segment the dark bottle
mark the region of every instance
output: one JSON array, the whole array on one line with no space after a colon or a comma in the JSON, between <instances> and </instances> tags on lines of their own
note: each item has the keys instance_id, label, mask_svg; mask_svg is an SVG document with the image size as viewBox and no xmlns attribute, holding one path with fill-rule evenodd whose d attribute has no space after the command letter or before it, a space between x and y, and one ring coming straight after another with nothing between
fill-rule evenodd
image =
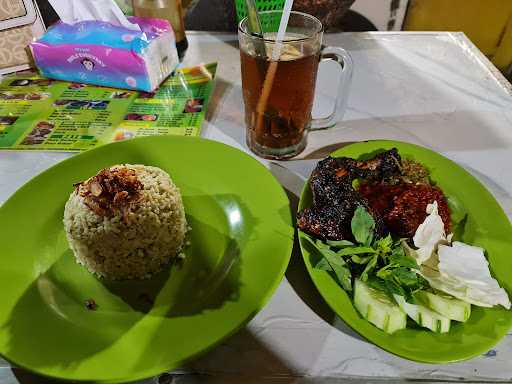
<instances>
[{"instance_id":1,"label":"dark bottle","mask_svg":"<svg viewBox=\"0 0 512 384\"><path fill-rule=\"evenodd\" d=\"M182 59L188 47L188 42L185 34L183 12L181 0L133 0L133 8L135 16L164 19L168 20L174 30L176 42L176 46L180 60Z\"/></svg>"}]
</instances>

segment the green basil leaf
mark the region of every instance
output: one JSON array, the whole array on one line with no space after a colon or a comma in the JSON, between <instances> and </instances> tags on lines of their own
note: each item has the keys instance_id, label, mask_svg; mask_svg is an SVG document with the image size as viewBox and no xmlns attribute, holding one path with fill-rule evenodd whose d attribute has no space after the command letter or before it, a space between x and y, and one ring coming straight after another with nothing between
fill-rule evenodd
<instances>
[{"instance_id":1,"label":"green basil leaf","mask_svg":"<svg viewBox=\"0 0 512 384\"><path fill-rule=\"evenodd\" d=\"M353 255L351 258L352 261L357 264L365 264L369 262L374 256L372 255L368 256L364 256L362 257L357 255Z\"/></svg>"},{"instance_id":2,"label":"green basil leaf","mask_svg":"<svg viewBox=\"0 0 512 384\"><path fill-rule=\"evenodd\" d=\"M336 247L341 248L349 246L354 246L354 243L350 242L352 241L344 240L337 240L339 241L332 240L327 240L327 244L332 247Z\"/></svg>"},{"instance_id":3,"label":"green basil leaf","mask_svg":"<svg viewBox=\"0 0 512 384\"><path fill-rule=\"evenodd\" d=\"M340 256L352 255L369 253L373 254L377 253L377 251L370 247L366 247L360 246L358 247L350 247L344 248L336 252L337 255Z\"/></svg>"},{"instance_id":4,"label":"green basil leaf","mask_svg":"<svg viewBox=\"0 0 512 384\"><path fill-rule=\"evenodd\" d=\"M315 242L315 246L319 249L323 249L325 248L329 249L329 245L328 245L324 242L321 240L317 239Z\"/></svg>"},{"instance_id":5,"label":"green basil leaf","mask_svg":"<svg viewBox=\"0 0 512 384\"><path fill-rule=\"evenodd\" d=\"M391 267L388 265L384 267L377 271L376 276L384 280L389 278L391 274L392 270L388 269Z\"/></svg>"},{"instance_id":6,"label":"green basil leaf","mask_svg":"<svg viewBox=\"0 0 512 384\"><path fill-rule=\"evenodd\" d=\"M365 268L361 274L360 278L361 278L362 281L367 281L368 277L368 276L375 267L377 264L378 259L378 255L374 255L371 260L367 263Z\"/></svg>"},{"instance_id":7,"label":"green basil leaf","mask_svg":"<svg viewBox=\"0 0 512 384\"><path fill-rule=\"evenodd\" d=\"M321 270L326 271L334 275L335 278L342 287L344 289L347 291L352 291L352 282L351 280L352 276L350 271L347 267L340 263L340 261L335 258L329 257L330 261L324 256L315 266L315 268ZM345 263L341 258L337 258L341 260L341 263Z\"/></svg>"},{"instance_id":8,"label":"green basil leaf","mask_svg":"<svg viewBox=\"0 0 512 384\"><path fill-rule=\"evenodd\" d=\"M367 281L367 284L371 287L387 294L391 300L394 300L393 294L397 294L402 296L406 296L405 291L397 284L391 280L386 280L379 278L375 276L370 276Z\"/></svg>"},{"instance_id":9,"label":"green basil leaf","mask_svg":"<svg viewBox=\"0 0 512 384\"><path fill-rule=\"evenodd\" d=\"M314 247L318 249L317 242L321 241L319 240L317 240L310 235L303 232L302 233L302 234L306 240L310 242Z\"/></svg>"},{"instance_id":10,"label":"green basil leaf","mask_svg":"<svg viewBox=\"0 0 512 384\"><path fill-rule=\"evenodd\" d=\"M409 287L417 287L419 284L418 280L417 275L416 273L407 268L401 267L392 270L392 275L398 284Z\"/></svg>"},{"instance_id":11,"label":"green basil leaf","mask_svg":"<svg viewBox=\"0 0 512 384\"><path fill-rule=\"evenodd\" d=\"M367 280L367 284L372 288L383 292L388 293L388 291L384 280L381 279L376 277L377 276L369 276L369 278Z\"/></svg>"},{"instance_id":12,"label":"green basil leaf","mask_svg":"<svg viewBox=\"0 0 512 384\"><path fill-rule=\"evenodd\" d=\"M345 265L345 261L340 257L336 255L326 254L325 257L332 269L338 281L343 288L347 291L351 291L352 289L351 277L351 273L349 269Z\"/></svg>"},{"instance_id":13,"label":"green basil leaf","mask_svg":"<svg viewBox=\"0 0 512 384\"><path fill-rule=\"evenodd\" d=\"M361 244L367 245L371 244L373 237L373 231L375 226L375 222L373 218L367 211L363 206L358 206L355 211L354 215L351 221L351 227L352 233L357 242Z\"/></svg>"},{"instance_id":14,"label":"green basil leaf","mask_svg":"<svg viewBox=\"0 0 512 384\"><path fill-rule=\"evenodd\" d=\"M330 249L330 247L318 239L314 240L308 235L306 235L306 237L311 243L322 255L322 256L326 257L326 255L335 256L336 256L336 253ZM342 259L343 263L345 262Z\"/></svg>"},{"instance_id":15,"label":"green basil leaf","mask_svg":"<svg viewBox=\"0 0 512 384\"><path fill-rule=\"evenodd\" d=\"M343 289L349 292L352 291L352 276L350 270L346 267L335 267L334 270L335 274Z\"/></svg>"},{"instance_id":16,"label":"green basil leaf","mask_svg":"<svg viewBox=\"0 0 512 384\"><path fill-rule=\"evenodd\" d=\"M322 254L323 258L316 263L315 267L316 269L323 270L333 274L336 279L341 286L347 291L352 291L352 276L350 270L347 268L345 260L339 256L326 245L318 240L316 242L312 242L318 251Z\"/></svg>"},{"instance_id":17,"label":"green basil leaf","mask_svg":"<svg viewBox=\"0 0 512 384\"><path fill-rule=\"evenodd\" d=\"M407 302L411 304L422 304L418 302L412 293L411 291L405 290L405 294L404 297L406 301Z\"/></svg>"},{"instance_id":18,"label":"green basil leaf","mask_svg":"<svg viewBox=\"0 0 512 384\"><path fill-rule=\"evenodd\" d=\"M329 262L331 264L341 265L345 265L346 263L344 259L336 254L337 253L328 248L322 248L318 250Z\"/></svg>"},{"instance_id":19,"label":"green basil leaf","mask_svg":"<svg viewBox=\"0 0 512 384\"><path fill-rule=\"evenodd\" d=\"M418 286L417 290L426 289L430 288L430 285L427 280L420 275L417 275L418 282Z\"/></svg>"},{"instance_id":20,"label":"green basil leaf","mask_svg":"<svg viewBox=\"0 0 512 384\"><path fill-rule=\"evenodd\" d=\"M402 252L393 252L389 259L389 262L396 265L401 267L405 267L415 269L419 269L419 267L416 261L416 260L409 256L405 255L405 253L402 247L400 247L401 251Z\"/></svg>"},{"instance_id":21,"label":"green basil leaf","mask_svg":"<svg viewBox=\"0 0 512 384\"><path fill-rule=\"evenodd\" d=\"M397 294L401 296L407 297L407 294L405 290L398 284L394 281L390 279L384 280L384 282L387 290L391 295L392 296L393 294Z\"/></svg>"},{"instance_id":22,"label":"green basil leaf","mask_svg":"<svg viewBox=\"0 0 512 384\"><path fill-rule=\"evenodd\" d=\"M378 239L375 242L374 247L378 249L383 253L388 253L392 251L393 240L390 234L389 233L386 237Z\"/></svg>"},{"instance_id":23,"label":"green basil leaf","mask_svg":"<svg viewBox=\"0 0 512 384\"><path fill-rule=\"evenodd\" d=\"M404 249L400 242L392 247L392 256L397 257L405 256L406 254Z\"/></svg>"},{"instance_id":24,"label":"green basil leaf","mask_svg":"<svg viewBox=\"0 0 512 384\"><path fill-rule=\"evenodd\" d=\"M316 269L327 271L333 271L332 268L328 262L326 258L321 258L314 267Z\"/></svg>"}]
</instances>

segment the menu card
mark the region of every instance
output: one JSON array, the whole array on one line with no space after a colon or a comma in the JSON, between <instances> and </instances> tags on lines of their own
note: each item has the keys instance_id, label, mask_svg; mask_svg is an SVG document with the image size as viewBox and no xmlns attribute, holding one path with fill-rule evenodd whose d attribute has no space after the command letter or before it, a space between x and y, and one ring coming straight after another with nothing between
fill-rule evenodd
<instances>
[{"instance_id":1,"label":"menu card","mask_svg":"<svg viewBox=\"0 0 512 384\"><path fill-rule=\"evenodd\" d=\"M160 135L174 135L199 136L208 103L213 87L217 64L211 63L192 67L179 69L162 84L159 89L152 93L147 93L52 80L32 75L6 77L0 84L0 149L62 151L82 151L111 142L124 140L139 136Z\"/></svg>"}]
</instances>

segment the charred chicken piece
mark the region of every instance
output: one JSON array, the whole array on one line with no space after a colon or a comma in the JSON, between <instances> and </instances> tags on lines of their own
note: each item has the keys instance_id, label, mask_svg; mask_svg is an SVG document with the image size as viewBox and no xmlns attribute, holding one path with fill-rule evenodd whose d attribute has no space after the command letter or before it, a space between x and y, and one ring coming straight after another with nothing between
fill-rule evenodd
<instances>
[{"instance_id":1,"label":"charred chicken piece","mask_svg":"<svg viewBox=\"0 0 512 384\"><path fill-rule=\"evenodd\" d=\"M347 157L335 158L329 157L319 162L312 174L309 182L313 197L312 207L306 209L299 213L297 219L298 227L303 231L323 240L333 240L352 239L351 222L355 209L360 205L366 208L373 217L376 224L375 230L378 235L384 235L386 231L383 219L353 187L352 182L358 178L377 181L383 180L400 172L400 157L396 149L392 149L365 161L358 161Z\"/></svg>"},{"instance_id":2,"label":"charred chicken piece","mask_svg":"<svg viewBox=\"0 0 512 384\"><path fill-rule=\"evenodd\" d=\"M351 222L354 212L359 205L364 206L374 218L376 223L375 230L378 234L382 235L386 232L383 220L380 215L376 214L367 203L356 191L343 191L342 198L332 205L319 205L304 209L298 216L297 221L298 227L305 232L310 234L317 238L329 240L340 240L345 239L352 240Z\"/></svg>"}]
</instances>

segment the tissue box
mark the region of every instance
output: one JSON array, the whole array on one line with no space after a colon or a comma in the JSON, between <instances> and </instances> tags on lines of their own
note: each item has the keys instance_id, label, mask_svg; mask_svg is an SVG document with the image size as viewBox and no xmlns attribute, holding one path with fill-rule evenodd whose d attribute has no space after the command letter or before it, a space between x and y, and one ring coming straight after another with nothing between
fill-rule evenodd
<instances>
[{"instance_id":1,"label":"tissue box","mask_svg":"<svg viewBox=\"0 0 512 384\"><path fill-rule=\"evenodd\" d=\"M53 26L38 40L30 44L35 62L42 75L56 79L119 88L125 88L150 92L157 88L164 79L171 74L179 63L173 31L168 21L160 19L129 17L130 22L139 25L140 31L133 30L103 21L83 21L72 24L58 23Z\"/></svg>"}]
</instances>

